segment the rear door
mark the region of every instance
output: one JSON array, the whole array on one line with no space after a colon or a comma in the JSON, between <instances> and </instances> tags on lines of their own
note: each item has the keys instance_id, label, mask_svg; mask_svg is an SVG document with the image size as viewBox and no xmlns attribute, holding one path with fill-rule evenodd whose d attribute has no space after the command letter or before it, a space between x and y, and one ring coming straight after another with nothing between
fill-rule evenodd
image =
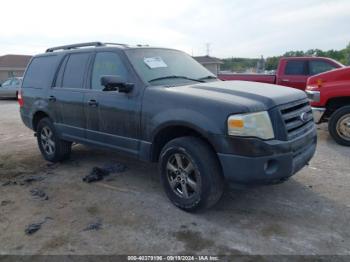
<instances>
[{"instance_id":1,"label":"rear door","mask_svg":"<svg viewBox=\"0 0 350 262\"><path fill-rule=\"evenodd\" d=\"M308 76L308 65L307 60L301 60L303 59L297 60L292 60L292 59L286 61L285 65L282 69L281 75L277 75L277 84L290 87L296 88L301 90L305 90L307 80Z\"/></svg>"},{"instance_id":2,"label":"rear door","mask_svg":"<svg viewBox=\"0 0 350 262\"><path fill-rule=\"evenodd\" d=\"M55 84L48 94L48 102L55 116L55 125L63 137L69 140L83 139L85 136L85 124L86 126L84 111L84 107L83 103L86 84L86 78L88 65L92 54L89 52L80 52L78 53L67 54L62 61L56 79Z\"/></svg>"},{"instance_id":3,"label":"rear door","mask_svg":"<svg viewBox=\"0 0 350 262\"><path fill-rule=\"evenodd\" d=\"M91 67L89 80L91 79L89 84L90 89L86 94L84 100L86 116L86 125L87 123L86 137L90 142L121 151L134 155L138 154L141 101L140 88L136 84L131 93L120 93L117 91L103 91L103 87L100 83L101 76L106 75L118 75L127 82L136 83L136 80L131 68L127 63L122 53L117 51L101 51L97 52Z\"/></svg>"}]
</instances>

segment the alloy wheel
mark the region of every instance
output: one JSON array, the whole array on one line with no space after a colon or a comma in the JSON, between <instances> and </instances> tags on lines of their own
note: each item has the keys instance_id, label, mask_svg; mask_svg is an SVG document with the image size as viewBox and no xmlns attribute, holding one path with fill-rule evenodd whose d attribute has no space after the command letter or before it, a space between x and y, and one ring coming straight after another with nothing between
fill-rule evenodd
<instances>
[{"instance_id":1,"label":"alloy wheel","mask_svg":"<svg viewBox=\"0 0 350 262\"><path fill-rule=\"evenodd\" d=\"M166 166L167 178L171 188L173 192L177 195L182 198L187 199L197 196L200 192L200 184L201 182L198 170L197 170L192 162L189 157L184 154L180 153L173 153L169 158Z\"/></svg>"},{"instance_id":2,"label":"alloy wheel","mask_svg":"<svg viewBox=\"0 0 350 262\"><path fill-rule=\"evenodd\" d=\"M51 129L47 126L46 126L42 128L40 135L41 140L41 144L46 154L51 155L55 153L55 143L53 137L53 133Z\"/></svg>"}]
</instances>

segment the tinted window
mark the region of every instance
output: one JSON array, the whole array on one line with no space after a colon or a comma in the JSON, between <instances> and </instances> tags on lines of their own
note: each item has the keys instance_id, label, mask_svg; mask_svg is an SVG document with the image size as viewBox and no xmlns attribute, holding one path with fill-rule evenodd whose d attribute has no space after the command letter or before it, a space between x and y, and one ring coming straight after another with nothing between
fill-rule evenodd
<instances>
[{"instance_id":1,"label":"tinted window","mask_svg":"<svg viewBox=\"0 0 350 262\"><path fill-rule=\"evenodd\" d=\"M56 68L58 58L55 54L54 56L46 56L38 57L34 58L27 69L26 73L23 80L23 88L33 87L36 88L40 88L51 87Z\"/></svg>"},{"instance_id":2,"label":"tinted window","mask_svg":"<svg viewBox=\"0 0 350 262\"><path fill-rule=\"evenodd\" d=\"M63 81L62 86L68 88L83 88L84 78L86 66L87 65L90 54L88 53L78 53L76 54L71 54L68 59L64 72Z\"/></svg>"},{"instance_id":3,"label":"tinted window","mask_svg":"<svg viewBox=\"0 0 350 262\"><path fill-rule=\"evenodd\" d=\"M101 76L106 75L117 75L121 77L122 79L127 80L127 70L124 65L119 55L115 53L109 52L100 52L102 53L97 53L95 58L92 75L92 89L102 90L104 87L100 84L100 80Z\"/></svg>"},{"instance_id":4,"label":"tinted window","mask_svg":"<svg viewBox=\"0 0 350 262\"><path fill-rule=\"evenodd\" d=\"M309 62L309 69L310 75L313 75L325 72L325 71L329 71L335 68L336 67L324 61L318 61L314 60Z\"/></svg>"},{"instance_id":5,"label":"tinted window","mask_svg":"<svg viewBox=\"0 0 350 262\"><path fill-rule=\"evenodd\" d=\"M59 71L58 72L57 77L55 83L56 88L58 86L62 86L63 75L65 70L66 63L68 59L69 56L65 56L64 60L61 62Z\"/></svg>"},{"instance_id":6,"label":"tinted window","mask_svg":"<svg viewBox=\"0 0 350 262\"><path fill-rule=\"evenodd\" d=\"M304 61L288 61L286 66L285 73L287 75L306 75L306 62Z\"/></svg>"}]
</instances>

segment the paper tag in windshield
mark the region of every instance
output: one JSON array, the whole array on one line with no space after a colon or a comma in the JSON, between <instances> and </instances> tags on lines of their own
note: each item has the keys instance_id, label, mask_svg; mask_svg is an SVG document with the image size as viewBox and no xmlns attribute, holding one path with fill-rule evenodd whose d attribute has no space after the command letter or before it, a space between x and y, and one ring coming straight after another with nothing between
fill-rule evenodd
<instances>
[{"instance_id":1,"label":"paper tag in windshield","mask_svg":"<svg viewBox=\"0 0 350 262\"><path fill-rule=\"evenodd\" d=\"M144 62L148 67L152 69L157 68L163 68L168 67L166 63L163 61L161 57L151 57L149 58L144 58Z\"/></svg>"}]
</instances>

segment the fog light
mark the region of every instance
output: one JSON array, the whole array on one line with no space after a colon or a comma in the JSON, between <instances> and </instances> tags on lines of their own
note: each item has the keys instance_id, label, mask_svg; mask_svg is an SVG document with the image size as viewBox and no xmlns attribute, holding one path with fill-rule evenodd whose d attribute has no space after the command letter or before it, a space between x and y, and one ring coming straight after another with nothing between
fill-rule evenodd
<instances>
[{"instance_id":1,"label":"fog light","mask_svg":"<svg viewBox=\"0 0 350 262\"><path fill-rule=\"evenodd\" d=\"M276 160L272 159L270 160L268 160L264 165L264 169L266 174L268 175L272 175L277 171L278 167L278 162Z\"/></svg>"}]
</instances>

